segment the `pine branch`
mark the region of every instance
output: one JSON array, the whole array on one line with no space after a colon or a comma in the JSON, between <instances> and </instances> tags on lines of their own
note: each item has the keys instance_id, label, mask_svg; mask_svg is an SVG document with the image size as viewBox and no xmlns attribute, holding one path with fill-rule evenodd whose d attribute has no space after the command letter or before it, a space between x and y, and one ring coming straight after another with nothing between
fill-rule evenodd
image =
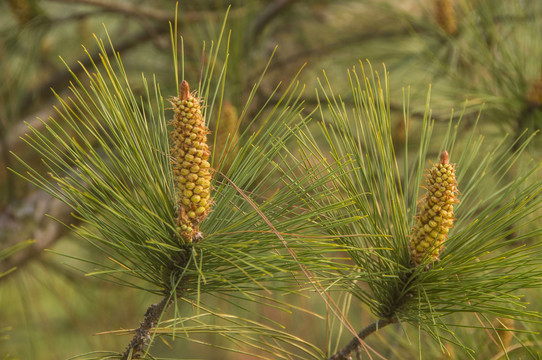
<instances>
[{"instance_id":1,"label":"pine branch","mask_svg":"<svg viewBox=\"0 0 542 360\"><path fill-rule=\"evenodd\" d=\"M29 93L24 96L22 104L34 103L37 99L48 98L51 93L51 88L60 88L66 84L75 75L77 76L85 73L83 69L92 66L92 58L96 58L101 51L101 49L95 53L88 57L67 66L65 68L73 69L74 73L69 72L64 69L60 70L55 73L48 79L41 84L37 86ZM169 27L164 23L160 23L154 27L148 28L134 34L129 38L118 44L115 48L116 52L121 54L143 44L147 41L151 40L169 32ZM107 56L112 56L115 52L109 48L104 50Z\"/></svg>"},{"instance_id":2,"label":"pine branch","mask_svg":"<svg viewBox=\"0 0 542 360\"><path fill-rule=\"evenodd\" d=\"M145 313L144 320L136 331L135 329L135 335L120 359L124 360L133 359L143 352L148 343L151 338L151 332L156 327L163 312L167 310L173 301L173 296L168 292L158 304L152 304Z\"/></svg>"},{"instance_id":3,"label":"pine branch","mask_svg":"<svg viewBox=\"0 0 542 360\"><path fill-rule=\"evenodd\" d=\"M144 19L166 23L175 21L174 13L169 10L158 9L155 7L141 6L141 4L135 5L127 1L119 1L113 2L101 0L50 0L53 2L78 5L80 4L92 6L101 9L106 12L116 13L139 19ZM191 23L214 20L219 22L223 17L223 12L225 8L218 11L211 10L183 11L182 21L186 23ZM236 7L236 9L231 10L229 14L231 18L239 18L246 15L247 11L244 7ZM77 14L69 16L79 16Z\"/></svg>"},{"instance_id":4,"label":"pine branch","mask_svg":"<svg viewBox=\"0 0 542 360\"><path fill-rule=\"evenodd\" d=\"M34 239L35 243L16 254L6 259L0 263L0 274L12 268L21 268L31 263L35 259L40 257L44 250L50 248L63 236L71 230L66 224L79 224L80 222L71 215L71 208L58 199L51 198L51 196L43 191L39 191L31 194L22 199L22 204L19 208L33 209L28 212L20 211L12 214L9 209L0 212L0 227L5 227L5 237L0 234L0 241L9 246L10 244L10 239ZM30 232L25 224L29 221L37 221L36 227ZM7 279L7 277L2 277L0 281ZM49 216L44 215L46 212Z\"/></svg>"},{"instance_id":5,"label":"pine branch","mask_svg":"<svg viewBox=\"0 0 542 360\"><path fill-rule=\"evenodd\" d=\"M112 2L100 0L55 0L55 2L74 4L81 4L90 5L102 8L108 11L119 13L125 15L141 18L146 18L165 22L174 20L174 18L171 11L167 11L155 8L156 7L146 7L139 4L137 5L127 2Z\"/></svg>"},{"instance_id":6,"label":"pine branch","mask_svg":"<svg viewBox=\"0 0 542 360\"><path fill-rule=\"evenodd\" d=\"M344 360L351 359L350 354L355 351L357 353L359 352L362 345L360 340L363 340L371 334L388 325L396 322L396 319L379 319L362 330L352 339L348 345L338 352L330 357L329 360Z\"/></svg>"},{"instance_id":7,"label":"pine branch","mask_svg":"<svg viewBox=\"0 0 542 360\"><path fill-rule=\"evenodd\" d=\"M285 10L295 2L295 0L278 0L271 3L267 6L256 20L253 29L252 35L254 39L257 39L271 20L278 16L281 12Z\"/></svg>"}]
</instances>

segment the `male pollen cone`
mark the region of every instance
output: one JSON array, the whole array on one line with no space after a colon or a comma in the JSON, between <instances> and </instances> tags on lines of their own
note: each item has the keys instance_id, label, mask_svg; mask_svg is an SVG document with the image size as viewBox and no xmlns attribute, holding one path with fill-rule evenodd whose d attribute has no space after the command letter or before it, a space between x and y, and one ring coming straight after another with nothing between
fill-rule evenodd
<instances>
[{"instance_id":1,"label":"male pollen cone","mask_svg":"<svg viewBox=\"0 0 542 360\"><path fill-rule=\"evenodd\" d=\"M190 93L188 82L184 80L180 86L180 97L173 97L170 101L173 107L174 116L171 122L173 129L170 133L170 153L173 159L173 170L178 199L177 225L184 242L189 243L200 238L199 225L210 212L211 201L210 197L211 181L211 175L209 159L210 154L206 136L209 132L205 125L201 111L200 99L195 97Z\"/></svg>"},{"instance_id":2,"label":"male pollen cone","mask_svg":"<svg viewBox=\"0 0 542 360\"><path fill-rule=\"evenodd\" d=\"M456 195L458 193L455 172L455 164L450 164L448 154L446 150L442 151L438 164L433 165L426 177L426 184L427 194L421 199L415 224L412 229L409 247L411 260L415 266L424 263L431 263L439 260L439 254L443 249L443 245L454 222L453 204L458 202Z\"/></svg>"},{"instance_id":3,"label":"male pollen cone","mask_svg":"<svg viewBox=\"0 0 542 360\"><path fill-rule=\"evenodd\" d=\"M436 0L436 7L435 16L437 24L449 35L452 36L456 34L458 30L457 22L454 7L452 0Z\"/></svg>"}]
</instances>

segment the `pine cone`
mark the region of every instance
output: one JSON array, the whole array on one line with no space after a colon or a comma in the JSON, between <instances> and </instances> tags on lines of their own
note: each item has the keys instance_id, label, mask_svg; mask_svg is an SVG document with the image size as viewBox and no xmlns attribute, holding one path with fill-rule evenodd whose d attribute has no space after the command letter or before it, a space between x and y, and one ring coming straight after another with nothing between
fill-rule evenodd
<instances>
[{"instance_id":1,"label":"pine cone","mask_svg":"<svg viewBox=\"0 0 542 360\"><path fill-rule=\"evenodd\" d=\"M527 102L533 106L538 107L542 105L542 78L540 78L531 84L531 85L527 92Z\"/></svg>"},{"instance_id":2,"label":"pine cone","mask_svg":"<svg viewBox=\"0 0 542 360\"><path fill-rule=\"evenodd\" d=\"M185 242L189 243L200 238L199 225L210 212L211 201L210 197L211 179L210 164L208 160L210 155L206 136L209 132L204 123L201 111L200 100L189 93L189 84L184 80L180 86L180 97L174 97L170 100L174 111L174 117L171 123L173 128L170 134L170 154L174 160L173 168L176 186L179 197L177 220L178 230Z\"/></svg>"},{"instance_id":3,"label":"pine cone","mask_svg":"<svg viewBox=\"0 0 542 360\"><path fill-rule=\"evenodd\" d=\"M452 0L436 0L435 5L435 19L437 23L447 34L452 36L456 34L458 29L457 24L456 16Z\"/></svg>"},{"instance_id":4,"label":"pine cone","mask_svg":"<svg viewBox=\"0 0 542 360\"><path fill-rule=\"evenodd\" d=\"M431 263L438 260L448 233L454 222L453 204L458 202L456 195L458 193L455 175L455 164L450 164L448 154L445 150L441 153L439 163L433 166L426 177L428 193L422 198L414 226L411 233L410 246L410 257L415 266L424 263Z\"/></svg>"},{"instance_id":5,"label":"pine cone","mask_svg":"<svg viewBox=\"0 0 542 360\"><path fill-rule=\"evenodd\" d=\"M231 102L226 101L223 106L220 124L214 133L215 137L215 146L213 149L215 156L220 156L225 163L221 165L221 171L226 173L231 165L234 157L238 150L237 143L239 139L238 126L239 117L237 113L237 109L233 106Z\"/></svg>"}]
</instances>

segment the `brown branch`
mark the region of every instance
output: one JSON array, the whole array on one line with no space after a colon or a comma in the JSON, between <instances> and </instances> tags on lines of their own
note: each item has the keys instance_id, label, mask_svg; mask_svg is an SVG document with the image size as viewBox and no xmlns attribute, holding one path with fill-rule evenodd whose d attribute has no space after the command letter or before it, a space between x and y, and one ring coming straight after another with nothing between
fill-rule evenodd
<instances>
[{"instance_id":1,"label":"brown branch","mask_svg":"<svg viewBox=\"0 0 542 360\"><path fill-rule=\"evenodd\" d=\"M364 33L345 36L345 37L338 40L294 53L282 58L275 59L270 65L268 69L273 70L283 71L284 67L297 62L305 62L316 57L324 56L335 53L349 47L356 46L375 39L380 39L402 37L408 36L410 27L404 27L395 30L383 31L374 31L370 33Z\"/></svg>"},{"instance_id":2,"label":"brown branch","mask_svg":"<svg viewBox=\"0 0 542 360\"><path fill-rule=\"evenodd\" d=\"M348 345L338 352L330 357L329 360L346 360L351 359L350 354L353 352L359 353L361 346L361 341L371 334L384 327L397 321L393 319L380 319L375 322L371 324L357 334L351 341Z\"/></svg>"},{"instance_id":3,"label":"brown branch","mask_svg":"<svg viewBox=\"0 0 542 360\"><path fill-rule=\"evenodd\" d=\"M174 8L172 5L171 10L163 10L138 4L136 5L132 3L125 1L95 0L48 0L54 2L72 4L83 4L93 6L100 8L104 11L126 15L134 17L167 22L173 22L175 18ZM223 19L225 12L223 8L218 11L184 11L181 7L179 20L183 22L190 22L190 23L206 21L215 21ZM237 18L247 15L247 8L239 7L229 12L229 18Z\"/></svg>"},{"instance_id":4,"label":"brown branch","mask_svg":"<svg viewBox=\"0 0 542 360\"><path fill-rule=\"evenodd\" d=\"M161 316L169 307L173 303L175 298L180 298L185 291L188 280L180 274L180 277L176 277L176 284L172 289L168 289L164 294L164 298L157 304L150 305L144 316L144 321L140 323L140 327L132 332L135 333L130 343L123 354L121 356L120 360L138 359L148 345L152 337L152 333L158 324ZM182 255L171 264L175 268L186 268L190 260L185 256L186 254ZM183 248L187 251L192 250L191 245L187 245Z\"/></svg>"},{"instance_id":5,"label":"brown branch","mask_svg":"<svg viewBox=\"0 0 542 360\"><path fill-rule=\"evenodd\" d=\"M124 4L117 2L113 2L102 0L49 0L52 1L66 3L81 3L98 6L107 11L117 11L121 13L136 15L137 10L137 18L152 20L155 25L143 24L144 29L122 42L115 44L115 52L122 53L143 44L145 42L151 40L158 44L161 44L157 39L164 34L168 34L170 30L169 21L174 21L174 11L154 11L155 9L148 10L131 4ZM63 88L72 78L72 74L63 68L55 73L23 98L22 104L28 104L35 103L37 99L47 98L51 93L51 88ZM222 19L225 14L217 12L181 12L179 19L180 23L192 23L196 22ZM83 72L80 64L88 68L93 64L88 57L70 64L69 67L77 76ZM234 18L244 16L247 12L245 8L241 8L230 11L229 18ZM109 57L113 54L113 50L107 46L106 53ZM96 58L99 52L92 54L92 58Z\"/></svg>"},{"instance_id":6,"label":"brown branch","mask_svg":"<svg viewBox=\"0 0 542 360\"><path fill-rule=\"evenodd\" d=\"M121 357L121 360L136 359L144 350L151 338L151 334L153 330L157 325L161 315L170 306L173 301L170 293L167 293L163 299L157 304L152 304L147 310L144 316L144 320L141 324L139 328L135 330L135 334L126 350Z\"/></svg>"},{"instance_id":7,"label":"brown branch","mask_svg":"<svg viewBox=\"0 0 542 360\"><path fill-rule=\"evenodd\" d=\"M139 4L137 5L127 2L121 1L99 0L48 0L54 2L76 4L82 4L95 6L111 12L121 13L125 15L134 16L140 18L145 18L162 21L174 21L174 11L166 11L153 7L147 7Z\"/></svg>"},{"instance_id":8,"label":"brown branch","mask_svg":"<svg viewBox=\"0 0 542 360\"><path fill-rule=\"evenodd\" d=\"M12 239L17 241L31 238L35 239L35 243L21 251L6 259L0 263L0 273L13 268L21 268L42 254L43 250L52 247L55 242L70 231L69 227L65 226L65 223L73 223L78 221L71 216L71 208L58 199L54 199L48 194L43 191L36 191L25 198L22 204L18 205L16 210L9 207L0 213L0 227L6 231L0 237L0 241L8 242ZM49 213L56 221L46 216L45 213ZM5 276L0 279L2 281L10 276ZM37 221L38 225L34 225Z\"/></svg>"},{"instance_id":9,"label":"brown branch","mask_svg":"<svg viewBox=\"0 0 542 360\"><path fill-rule=\"evenodd\" d=\"M51 88L64 87L72 78L72 74L64 68L54 74L34 91L27 95L21 103L26 104L32 104L36 99L47 98L51 93ZM140 45L144 42L152 39L158 35L161 35L169 32L169 26L166 22L155 27L150 31L148 30L144 30L136 34L132 37L122 42L115 46L114 52L121 53ZM87 57L82 60L79 60L68 66L76 75L82 74L83 70L80 64L85 67L90 67L92 64L91 58ZM113 56L113 50L109 47L107 47L106 52L107 56ZM94 58L98 57L99 52L98 52L90 57Z\"/></svg>"},{"instance_id":10,"label":"brown branch","mask_svg":"<svg viewBox=\"0 0 542 360\"><path fill-rule=\"evenodd\" d=\"M22 26L27 24L42 14L42 12L38 5L38 3L34 1L22 0L8 0L7 2L12 11L20 25Z\"/></svg>"},{"instance_id":11,"label":"brown branch","mask_svg":"<svg viewBox=\"0 0 542 360\"><path fill-rule=\"evenodd\" d=\"M263 31L266 26L271 20L277 16L295 2L297 0L276 0L268 5L261 14L256 20L253 28L252 35L253 40L257 39L258 37Z\"/></svg>"}]
</instances>

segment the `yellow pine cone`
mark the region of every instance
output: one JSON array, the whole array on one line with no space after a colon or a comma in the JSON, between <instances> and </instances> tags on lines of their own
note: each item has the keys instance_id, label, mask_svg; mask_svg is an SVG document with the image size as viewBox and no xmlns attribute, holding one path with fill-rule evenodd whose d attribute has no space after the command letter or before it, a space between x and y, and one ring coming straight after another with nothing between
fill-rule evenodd
<instances>
[{"instance_id":1,"label":"yellow pine cone","mask_svg":"<svg viewBox=\"0 0 542 360\"><path fill-rule=\"evenodd\" d=\"M456 195L458 193L455 175L455 164L449 164L449 154L444 150L441 154L438 164L434 165L426 176L426 188L428 192L422 199L419 207L415 225L412 229L409 247L410 253L410 257L415 266L421 263L430 263L439 260L439 255L443 248L443 244L447 238L447 235L454 222L453 204L458 202Z\"/></svg>"},{"instance_id":2,"label":"yellow pine cone","mask_svg":"<svg viewBox=\"0 0 542 360\"><path fill-rule=\"evenodd\" d=\"M200 238L199 225L209 213L211 202L210 196L211 184L211 175L209 159L210 152L207 143L208 128L205 126L200 107L200 99L193 96L189 91L189 84L184 80L180 86L180 97L173 97L170 101L173 106L174 117L171 123L173 129L170 133L170 153L173 159L173 168L175 181L179 198L177 218L177 224L179 232L185 242L189 243Z\"/></svg>"},{"instance_id":3,"label":"yellow pine cone","mask_svg":"<svg viewBox=\"0 0 542 360\"><path fill-rule=\"evenodd\" d=\"M238 128L238 123L239 117L236 109L228 100L223 104L221 120L219 125L215 132L215 147L213 150L215 156L220 156L225 163L221 167L223 172L226 172L229 168L233 159L233 157L237 151L237 143L239 139ZM223 159L227 157L227 161Z\"/></svg>"},{"instance_id":4,"label":"yellow pine cone","mask_svg":"<svg viewBox=\"0 0 542 360\"><path fill-rule=\"evenodd\" d=\"M527 92L527 102L533 106L537 107L542 105L542 78L540 78L531 84L531 85Z\"/></svg>"},{"instance_id":5,"label":"yellow pine cone","mask_svg":"<svg viewBox=\"0 0 542 360\"><path fill-rule=\"evenodd\" d=\"M515 326L514 320L509 318L501 318L498 320L493 321L492 326L498 329L497 334L499 338L502 343L502 348L508 348L513 340L514 338L513 334L514 334L513 330ZM499 343L499 350L501 349L501 345ZM511 329L509 330L503 330L505 329Z\"/></svg>"},{"instance_id":6,"label":"yellow pine cone","mask_svg":"<svg viewBox=\"0 0 542 360\"><path fill-rule=\"evenodd\" d=\"M452 0L436 0L435 5L435 19L438 25L449 35L455 35L457 32L457 23L456 16Z\"/></svg>"}]
</instances>

